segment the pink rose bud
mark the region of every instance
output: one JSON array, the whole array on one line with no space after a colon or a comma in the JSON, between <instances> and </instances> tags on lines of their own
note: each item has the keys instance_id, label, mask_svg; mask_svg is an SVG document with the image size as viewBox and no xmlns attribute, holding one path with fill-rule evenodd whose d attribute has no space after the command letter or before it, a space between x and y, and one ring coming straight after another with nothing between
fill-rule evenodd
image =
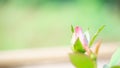
<instances>
[{"instance_id":1,"label":"pink rose bud","mask_svg":"<svg viewBox=\"0 0 120 68\"><path fill-rule=\"evenodd\" d=\"M83 45L84 46L88 45L88 43L84 33L83 34L82 27L81 29L78 25L75 29L75 30L72 37L72 44L74 44L77 39L78 37Z\"/></svg>"}]
</instances>

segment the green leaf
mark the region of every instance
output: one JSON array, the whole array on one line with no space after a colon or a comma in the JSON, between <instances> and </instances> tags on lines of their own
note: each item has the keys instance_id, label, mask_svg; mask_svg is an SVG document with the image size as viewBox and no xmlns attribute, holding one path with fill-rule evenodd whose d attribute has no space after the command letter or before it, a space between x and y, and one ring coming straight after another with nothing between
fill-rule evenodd
<instances>
[{"instance_id":1,"label":"green leaf","mask_svg":"<svg viewBox=\"0 0 120 68\"><path fill-rule=\"evenodd\" d=\"M74 51L77 52L84 53L85 51L85 49L84 49L82 44L80 40L79 39L78 37L74 45Z\"/></svg>"},{"instance_id":2,"label":"green leaf","mask_svg":"<svg viewBox=\"0 0 120 68\"><path fill-rule=\"evenodd\" d=\"M110 68L112 66L118 65L120 61L120 48L118 48L112 56L112 57L109 64Z\"/></svg>"},{"instance_id":3,"label":"green leaf","mask_svg":"<svg viewBox=\"0 0 120 68\"><path fill-rule=\"evenodd\" d=\"M77 68L97 68L97 66L95 62L91 59L89 59L91 58L86 55L81 53L72 53L70 54L69 55L70 59L73 65Z\"/></svg>"},{"instance_id":4,"label":"green leaf","mask_svg":"<svg viewBox=\"0 0 120 68\"><path fill-rule=\"evenodd\" d=\"M91 47L93 43L101 31L104 29L105 25L104 25L102 26L101 26L92 38L89 45Z\"/></svg>"},{"instance_id":5,"label":"green leaf","mask_svg":"<svg viewBox=\"0 0 120 68\"><path fill-rule=\"evenodd\" d=\"M74 32L74 28L71 24L71 30L73 34Z\"/></svg>"},{"instance_id":6,"label":"green leaf","mask_svg":"<svg viewBox=\"0 0 120 68\"><path fill-rule=\"evenodd\" d=\"M120 68L120 66L113 66L110 68Z\"/></svg>"}]
</instances>

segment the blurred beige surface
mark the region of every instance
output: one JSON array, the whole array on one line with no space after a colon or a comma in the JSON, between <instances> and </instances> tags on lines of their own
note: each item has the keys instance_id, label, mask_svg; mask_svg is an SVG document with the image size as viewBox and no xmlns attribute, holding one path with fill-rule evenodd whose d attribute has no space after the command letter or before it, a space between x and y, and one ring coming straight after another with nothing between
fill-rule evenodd
<instances>
[{"instance_id":1,"label":"blurred beige surface","mask_svg":"<svg viewBox=\"0 0 120 68\"><path fill-rule=\"evenodd\" d=\"M37 64L41 65L48 64L48 65L54 63L52 64L59 63L68 63L69 61L68 55L71 51L70 47L52 47L54 48L50 47L52 48L43 48L29 49L21 50L5 51L1 51L0 54L0 66L3 67L15 66L24 65L28 65ZM100 61L101 59L104 60L109 60L111 56L111 55L116 49L117 48L118 48L120 44L119 42L117 43L106 43L102 44L101 49L100 47L99 57Z\"/></svg>"},{"instance_id":2,"label":"blurred beige surface","mask_svg":"<svg viewBox=\"0 0 120 68\"><path fill-rule=\"evenodd\" d=\"M48 64L42 64L44 65L38 64L31 65L21 66L9 67L10 68L76 68L69 62L65 63L60 63ZM102 68L105 63L106 65L106 61L100 61L98 64L98 68Z\"/></svg>"}]
</instances>

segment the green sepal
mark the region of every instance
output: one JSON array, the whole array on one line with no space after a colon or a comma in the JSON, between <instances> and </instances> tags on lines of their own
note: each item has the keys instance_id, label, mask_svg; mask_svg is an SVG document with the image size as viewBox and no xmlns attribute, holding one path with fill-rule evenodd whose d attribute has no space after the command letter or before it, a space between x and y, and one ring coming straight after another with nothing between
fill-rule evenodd
<instances>
[{"instance_id":1,"label":"green sepal","mask_svg":"<svg viewBox=\"0 0 120 68\"><path fill-rule=\"evenodd\" d=\"M73 34L74 32L74 28L71 24L71 30Z\"/></svg>"},{"instance_id":2,"label":"green sepal","mask_svg":"<svg viewBox=\"0 0 120 68\"><path fill-rule=\"evenodd\" d=\"M74 46L73 44L74 49L73 47L74 51L75 52L85 53L85 49L84 49L82 44L80 40L79 39L78 37L77 40L76 39Z\"/></svg>"}]
</instances>

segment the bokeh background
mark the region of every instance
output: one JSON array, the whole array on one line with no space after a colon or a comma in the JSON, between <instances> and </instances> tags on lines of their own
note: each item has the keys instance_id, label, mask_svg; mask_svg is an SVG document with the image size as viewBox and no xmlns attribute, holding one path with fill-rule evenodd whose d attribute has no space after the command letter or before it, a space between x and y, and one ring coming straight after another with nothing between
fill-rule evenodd
<instances>
[{"instance_id":1,"label":"bokeh background","mask_svg":"<svg viewBox=\"0 0 120 68\"><path fill-rule=\"evenodd\" d=\"M71 25L75 26L78 25L82 27L84 31L88 29L89 27L90 31L90 34L93 35L101 25L106 25L105 29L102 32L99 37L99 39L103 39L105 43L106 42L119 42L120 40L120 0L0 0L0 50L13 50L17 49L34 48L48 47L61 46L70 46L71 36L72 34L70 30Z\"/></svg>"},{"instance_id":2,"label":"bokeh background","mask_svg":"<svg viewBox=\"0 0 120 68\"><path fill-rule=\"evenodd\" d=\"M119 47L120 43L120 0L0 0L0 68L74 68L74 66L70 63L68 55L71 51L70 49L71 47L71 38L72 34L71 29L71 25L76 26L81 26L83 29L83 31L89 30L91 37L95 33L100 26L105 25L106 25L105 29L101 32L96 41L100 39L104 40L103 41L102 48L101 46L99 56L100 58L98 62L98 68L102 68L103 65L108 63L112 54L113 54L115 50Z\"/></svg>"}]
</instances>

